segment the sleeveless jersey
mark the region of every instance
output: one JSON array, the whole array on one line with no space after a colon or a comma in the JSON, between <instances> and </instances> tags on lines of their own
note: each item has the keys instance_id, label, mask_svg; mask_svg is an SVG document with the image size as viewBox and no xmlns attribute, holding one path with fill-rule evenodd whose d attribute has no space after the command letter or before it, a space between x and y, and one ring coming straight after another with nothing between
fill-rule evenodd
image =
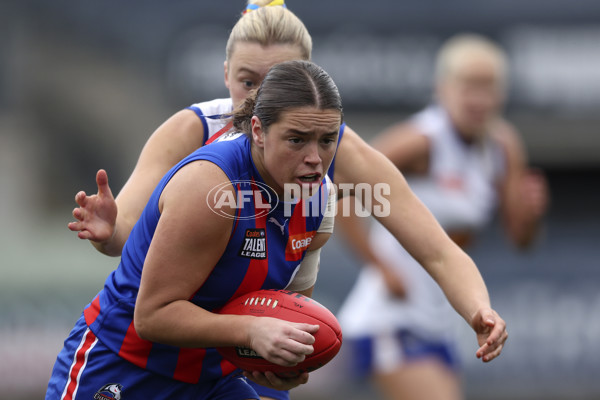
<instances>
[{"instance_id":1,"label":"sleeveless jersey","mask_svg":"<svg viewBox=\"0 0 600 400\"><path fill-rule=\"evenodd\" d=\"M187 108L188 109L194 111L201 121L204 129L204 134L203 145L207 143L214 135L219 136L222 134L231 130L232 126L229 122L229 118L233 110L233 107L231 98L221 98L194 104Z\"/></svg>"},{"instance_id":2,"label":"sleeveless jersey","mask_svg":"<svg viewBox=\"0 0 600 400\"><path fill-rule=\"evenodd\" d=\"M407 180L412 190L430 210L446 231L475 231L486 225L490 220L497 206L496 184L504 171L504 161L502 151L498 144L487 135L481 143L471 144L465 143L451 125L448 115L441 107L435 105L427 108L412 118L419 131L428 137L431 145L429 172L425 175L408 175Z\"/></svg>"},{"instance_id":3,"label":"sleeveless jersey","mask_svg":"<svg viewBox=\"0 0 600 400\"><path fill-rule=\"evenodd\" d=\"M422 176L407 176L407 181L413 191L428 208L446 231L460 231L471 232L483 227L491 219L497 204L496 183L504 171L503 157L500 146L487 137L482 143L470 145L463 142L452 126L448 116L440 106L433 105L414 115L412 121L420 131L430 139L429 172ZM340 311L339 318L346 337L358 337L402 328L411 330L434 339L448 337L458 317L448 302L441 289L425 270L380 223L374 223L370 233L370 242L379 257L390 266L397 269L407 288L407 299L397 300L389 295L381 274L374 268L362 268L355 284Z\"/></svg>"},{"instance_id":4,"label":"sleeveless jersey","mask_svg":"<svg viewBox=\"0 0 600 400\"><path fill-rule=\"evenodd\" d=\"M140 218L134 227L123 249L121 263L107 278L103 289L84 310L84 320L97 337L111 350L126 360L140 367L183 382L207 384L233 371L235 367L222 359L214 348L180 348L139 339L133 324L134 308L145 258L156 227L161 215L158 206L159 197L172 176L184 165L199 160L208 160L221 168L233 184L237 197L263 189L260 201L239 201L229 242L223 255L214 267L208 277L191 298L191 302L210 311L216 311L230 299L255 290L271 288L282 289L291 281L322 220L330 189L330 182L326 177L318 192L310 198L293 204L279 201L274 192L263 191L266 187L252 160L249 141L244 134L234 134L192 153L171 169L158 184Z\"/></svg>"},{"instance_id":5,"label":"sleeveless jersey","mask_svg":"<svg viewBox=\"0 0 600 400\"><path fill-rule=\"evenodd\" d=\"M229 118L233 110L233 106L231 98L222 98L194 104L186 108L194 111L201 121L204 128L204 134L203 145L210 143L223 134L232 130L232 125ZM335 169L335 155L327 173L333 182ZM338 147L342 138L345 126L343 122L340 127L338 141Z\"/></svg>"}]
</instances>

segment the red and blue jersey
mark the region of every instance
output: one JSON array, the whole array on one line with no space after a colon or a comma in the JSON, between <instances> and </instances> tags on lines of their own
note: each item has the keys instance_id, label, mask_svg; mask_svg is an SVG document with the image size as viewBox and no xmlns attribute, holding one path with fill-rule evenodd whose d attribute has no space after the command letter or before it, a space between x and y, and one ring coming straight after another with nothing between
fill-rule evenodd
<instances>
[{"instance_id":1,"label":"red and blue jersey","mask_svg":"<svg viewBox=\"0 0 600 400\"><path fill-rule=\"evenodd\" d=\"M164 188L171 178L182 166L197 160L208 160L221 168L232 182L237 196L244 190L260 193L261 201L242 201L238 203L229 242L224 253L205 282L198 289L189 301L210 311L216 311L232 298L255 290L271 288L282 289L291 281L322 220L328 197L328 185L322 184L319 192L310 198L294 204L281 201L264 183L251 158L250 143L245 135L234 135L197 150L181 161L167 173L158 185L124 246L120 265L107 278L103 289L84 310L84 320L100 341L121 357L140 367L180 381L192 383L213 381L233 371L235 367L226 361L212 348L180 348L140 339L136 333L133 322L134 309L145 258L160 216L158 201Z\"/></svg>"}]
</instances>

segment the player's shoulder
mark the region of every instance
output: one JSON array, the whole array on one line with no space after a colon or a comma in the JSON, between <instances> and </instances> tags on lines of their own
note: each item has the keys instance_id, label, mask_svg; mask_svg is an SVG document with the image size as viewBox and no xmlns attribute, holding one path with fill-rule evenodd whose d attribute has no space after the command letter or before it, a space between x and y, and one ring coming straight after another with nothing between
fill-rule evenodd
<instances>
[{"instance_id":1,"label":"player's shoulder","mask_svg":"<svg viewBox=\"0 0 600 400\"><path fill-rule=\"evenodd\" d=\"M373 146L380 151L385 152L397 147L409 147L414 151L422 152L428 149L430 142L430 137L436 130L432 129L428 129L413 116L394 123L383 130L376 136L372 142Z\"/></svg>"},{"instance_id":2,"label":"player's shoulder","mask_svg":"<svg viewBox=\"0 0 600 400\"><path fill-rule=\"evenodd\" d=\"M198 112L207 117L220 116L231 113L233 107L231 98L218 98L212 100L201 102L195 103L188 108Z\"/></svg>"},{"instance_id":3,"label":"player's shoulder","mask_svg":"<svg viewBox=\"0 0 600 400\"><path fill-rule=\"evenodd\" d=\"M196 150L196 158L201 159L210 159L217 163L226 170L228 176L232 179L238 179L250 173L252 164L251 159L251 155L249 139L246 134L239 132L225 134L209 145L204 146Z\"/></svg>"},{"instance_id":4,"label":"player's shoulder","mask_svg":"<svg viewBox=\"0 0 600 400\"><path fill-rule=\"evenodd\" d=\"M239 160L240 155L247 152L249 150L248 145L248 136L241 132L236 132L232 131L220 136L220 137L209 145L197 149L195 153L202 154L221 154L229 159L235 160Z\"/></svg>"},{"instance_id":5,"label":"player's shoulder","mask_svg":"<svg viewBox=\"0 0 600 400\"><path fill-rule=\"evenodd\" d=\"M438 104L432 104L411 116L407 122L411 133L432 137L440 136L444 136L444 133L450 130L452 125L447 110Z\"/></svg>"}]
</instances>

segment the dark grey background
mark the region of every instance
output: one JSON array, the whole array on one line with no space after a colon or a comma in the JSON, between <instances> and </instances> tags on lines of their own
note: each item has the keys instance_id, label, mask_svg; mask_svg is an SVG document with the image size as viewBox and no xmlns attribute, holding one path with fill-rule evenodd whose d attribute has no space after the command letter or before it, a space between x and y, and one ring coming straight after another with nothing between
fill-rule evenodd
<instances>
[{"instance_id":1,"label":"dark grey background","mask_svg":"<svg viewBox=\"0 0 600 400\"><path fill-rule=\"evenodd\" d=\"M430 98L433 55L443 40L453 33L469 30L489 35L504 45L509 55L512 77L507 115L522 132L532 163L547 172L552 194L551 210L536 249L523 255L514 251L505 239L497 221L485 231L471 252L488 284L494 305L509 323L510 339L501 358L486 366L474 360L474 338L463 323L464 376L467 393L472 399L579 399L600 397L600 344L600 264L598 260L600 237L600 138L599 134L600 82L600 3L594 0L523 0L381 1L361 2L296 0L287 5L303 19L314 39L313 59L331 72L344 98L346 121L366 139L426 104ZM0 388L5 398L41 398L55 355L82 308L90 299L119 260L102 256L66 229L77 190L95 191L94 178L97 168L106 168L116 193L130 173L143 144L154 129L171 114L191 103L226 95L222 66L226 39L244 4L240 1L77 1L0 1L0 222L1 277L0 282ZM336 312L361 265L337 236L326 247L315 297ZM347 379L343 354L311 378L311 384L299 389L296 398L374 398L365 382Z\"/></svg>"}]
</instances>

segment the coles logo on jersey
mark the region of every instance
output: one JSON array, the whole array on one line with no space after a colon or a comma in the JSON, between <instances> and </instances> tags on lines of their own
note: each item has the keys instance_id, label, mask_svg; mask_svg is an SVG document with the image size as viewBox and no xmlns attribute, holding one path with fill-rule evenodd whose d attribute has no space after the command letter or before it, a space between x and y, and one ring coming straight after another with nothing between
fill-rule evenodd
<instances>
[{"instance_id":1,"label":"coles logo on jersey","mask_svg":"<svg viewBox=\"0 0 600 400\"><path fill-rule=\"evenodd\" d=\"M308 248L312 241L312 240L316 233L315 231L311 231L289 236L285 252L286 260L291 261L295 261L300 260L304 251Z\"/></svg>"},{"instance_id":2,"label":"coles logo on jersey","mask_svg":"<svg viewBox=\"0 0 600 400\"><path fill-rule=\"evenodd\" d=\"M244 237L244 241L240 249L239 254L242 257L250 258L255 259L266 259L266 238L265 229L254 228L250 229L247 229Z\"/></svg>"}]
</instances>

